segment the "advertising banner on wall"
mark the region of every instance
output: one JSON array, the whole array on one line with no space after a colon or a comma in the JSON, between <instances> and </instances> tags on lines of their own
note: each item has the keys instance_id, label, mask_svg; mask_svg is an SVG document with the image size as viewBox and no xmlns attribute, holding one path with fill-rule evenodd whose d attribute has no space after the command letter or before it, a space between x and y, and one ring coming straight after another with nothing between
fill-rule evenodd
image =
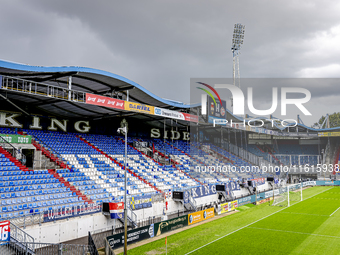
<instances>
[{"instance_id":1,"label":"advertising banner on wall","mask_svg":"<svg viewBox=\"0 0 340 255\"><path fill-rule=\"evenodd\" d=\"M190 225L206 220L215 216L214 212L214 208L210 208L208 209L192 213L188 215L188 225Z\"/></svg>"},{"instance_id":2,"label":"advertising banner on wall","mask_svg":"<svg viewBox=\"0 0 340 255\"><path fill-rule=\"evenodd\" d=\"M0 223L0 241L1 241L0 245L2 245L7 244L2 242L10 241L10 221L3 221L1 222Z\"/></svg>"},{"instance_id":3,"label":"advertising banner on wall","mask_svg":"<svg viewBox=\"0 0 340 255\"><path fill-rule=\"evenodd\" d=\"M142 196L131 196L130 201L130 206L131 210L136 210L145 208L152 207L152 196L150 195L146 195Z\"/></svg>"},{"instance_id":4,"label":"advertising banner on wall","mask_svg":"<svg viewBox=\"0 0 340 255\"><path fill-rule=\"evenodd\" d=\"M154 237L154 223L150 225L130 230L127 233L127 245L136 242L146 239ZM124 232L122 233L106 237L107 240L109 244L112 249L116 249L120 247L124 246Z\"/></svg>"},{"instance_id":5,"label":"advertising banner on wall","mask_svg":"<svg viewBox=\"0 0 340 255\"><path fill-rule=\"evenodd\" d=\"M152 106L142 104L131 102L129 102L125 101L124 109L128 111L132 111L142 113L154 115L154 107Z\"/></svg>"},{"instance_id":6,"label":"advertising banner on wall","mask_svg":"<svg viewBox=\"0 0 340 255\"><path fill-rule=\"evenodd\" d=\"M86 93L86 103L89 104L100 106L124 110L124 101L122 100L117 99L103 96L96 95L88 93Z\"/></svg>"},{"instance_id":7,"label":"advertising banner on wall","mask_svg":"<svg viewBox=\"0 0 340 255\"><path fill-rule=\"evenodd\" d=\"M0 134L1 137L9 143L26 144L31 144L31 136L27 135L12 135L4 134Z\"/></svg>"},{"instance_id":8,"label":"advertising banner on wall","mask_svg":"<svg viewBox=\"0 0 340 255\"><path fill-rule=\"evenodd\" d=\"M335 137L340 136L340 132L319 132L318 135L320 137Z\"/></svg>"},{"instance_id":9,"label":"advertising banner on wall","mask_svg":"<svg viewBox=\"0 0 340 255\"><path fill-rule=\"evenodd\" d=\"M187 113L184 113L176 111L166 109L138 103L107 97L88 93L86 93L86 103L89 104L124 110L138 112L153 115L161 116L166 118L170 118L192 122L198 122L198 116Z\"/></svg>"},{"instance_id":10,"label":"advertising banner on wall","mask_svg":"<svg viewBox=\"0 0 340 255\"><path fill-rule=\"evenodd\" d=\"M188 215L185 215L183 216L169 220L164 221L157 223L154 224L155 236L158 236L164 233L184 227L188 225Z\"/></svg>"},{"instance_id":11,"label":"advertising banner on wall","mask_svg":"<svg viewBox=\"0 0 340 255\"><path fill-rule=\"evenodd\" d=\"M164 117L169 118L177 119L180 120L185 120L184 114L180 112L170 110L157 107L155 107L154 110L155 115Z\"/></svg>"},{"instance_id":12,"label":"advertising banner on wall","mask_svg":"<svg viewBox=\"0 0 340 255\"><path fill-rule=\"evenodd\" d=\"M59 220L67 218L79 216L101 212L101 205L99 204L86 204L88 205L73 206L65 207L54 209L49 210L44 212L44 222L50 222L52 221Z\"/></svg>"},{"instance_id":13,"label":"advertising banner on wall","mask_svg":"<svg viewBox=\"0 0 340 255\"><path fill-rule=\"evenodd\" d=\"M189 198L191 195L194 199L210 195L212 195L216 194L216 185L207 185L203 186L195 187L185 191L184 192L183 197L184 195L184 203L189 203Z\"/></svg>"}]
</instances>

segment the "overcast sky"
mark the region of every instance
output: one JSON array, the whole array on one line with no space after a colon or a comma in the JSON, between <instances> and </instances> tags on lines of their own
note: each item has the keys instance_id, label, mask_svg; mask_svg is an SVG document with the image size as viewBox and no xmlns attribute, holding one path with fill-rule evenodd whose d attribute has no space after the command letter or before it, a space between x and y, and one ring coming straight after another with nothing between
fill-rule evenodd
<instances>
[{"instance_id":1,"label":"overcast sky","mask_svg":"<svg viewBox=\"0 0 340 255\"><path fill-rule=\"evenodd\" d=\"M1 5L0 12L0 59L33 65L52 66L84 66L105 70L125 77L136 82L161 97L189 103L190 78L213 78L232 77L232 55L230 49L234 22L246 25L245 38L240 57L240 69L241 77L254 78L321 77L325 78L332 77L338 78L340 73L340 1L298 1L294 0L274 1L267 0L231 1L172 0L154 1L143 0L127 1L83 1L61 0L56 1L30 0L0 0ZM315 102L313 116L315 121L323 114L339 111L340 88L336 87L327 91L322 87L313 89L312 98ZM333 99L327 101L328 96Z\"/></svg>"}]
</instances>

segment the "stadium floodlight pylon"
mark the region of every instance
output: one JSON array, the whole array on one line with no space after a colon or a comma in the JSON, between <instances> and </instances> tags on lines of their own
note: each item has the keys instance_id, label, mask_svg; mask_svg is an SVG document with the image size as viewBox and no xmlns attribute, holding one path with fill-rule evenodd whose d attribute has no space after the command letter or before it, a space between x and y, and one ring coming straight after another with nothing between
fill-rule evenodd
<instances>
[{"instance_id":1,"label":"stadium floodlight pylon","mask_svg":"<svg viewBox=\"0 0 340 255\"><path fill-rule=\"evenodd\" d=\"M239 23L238 23L234 25L232 44L232 45L231 49L233 54L233 79L234 85L240 87L240 79L239 60L239 52L243 43L244 38L245 26Z\"/></svg>"},{"instance_id":2,"label":"stadium floodlight pylon","mask_svg":"<svg viewBox=\"0 0 340 255\"><path fill-rule=\"evenodd\" d=\"M272 205L275 206L288 207L294 204L303 200L302 187L303 189L303 183L295 184L291 185L287 185L286 182L282 182L280 187L274 191L274 199Z\"/></svg>"}]
</instances>

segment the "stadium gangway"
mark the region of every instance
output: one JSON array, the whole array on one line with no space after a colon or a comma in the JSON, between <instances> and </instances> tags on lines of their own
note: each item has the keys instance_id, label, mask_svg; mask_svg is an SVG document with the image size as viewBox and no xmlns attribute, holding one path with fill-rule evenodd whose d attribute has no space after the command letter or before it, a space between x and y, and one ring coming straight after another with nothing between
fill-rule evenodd
<instances>
[{"instance_id":1,"label":"stadium gangway","mask_svg":"<svg viewBox=\"0 0 340 255\"><path fill-rule=\"evenodd\" d=\"M20 93L29 94L64 100L72 101L80 103L86 103L86 92L77 91L75 90L69 89L65 87L56 86L48 84L17 78L9 76L2 76L2 85L1 89L13 91Z\"/></svg>"},{"instance_id":2,"label":"stadium gangway","mask_svg":"<svg viewBox=\"0 0 340 255\"><path fill-rule=\"evenodd\" d=\"M137 221L137 215L131 210L127 208L127 216L128 224L131 223L129 224L133 227L131 228L136 228L138 226ZM122 214L122 217L118 217L118 219L123 225L124 223L124 218Z\"/></svg>"}]
</instances>

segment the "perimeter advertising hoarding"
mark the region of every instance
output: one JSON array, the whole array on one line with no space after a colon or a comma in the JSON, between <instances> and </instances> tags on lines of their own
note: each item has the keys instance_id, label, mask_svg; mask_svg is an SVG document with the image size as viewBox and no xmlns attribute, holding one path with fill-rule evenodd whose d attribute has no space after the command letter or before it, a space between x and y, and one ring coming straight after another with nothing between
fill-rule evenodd
<instances>
[{"instance_id":1,"label":"perimeter advertising hoarding","mask_svg":"<svg viewBox=\"0 0 340 255\"><path fill-rule=\"evenodd\" d=\"M238 206L238 201L236 200L234 201L233 201L219 205L220 207L221 205L221 214L224 213L229 212L236 209Z\"/></svg>"},{"instance_id":2,"label":"perimeter advertising hoarding","mask_svg":"<svg viewBox=\"0 0 340 255\"><path fill-rule=\"evenodd\" d=\"M127 233L127 245L136 242L146 239L154 237L154 223L150 225L130 230ZM118 234L106 237L107 240L109 244L112 249L116 249L121 247L124 246L124 232Z\"/></svg>"},{"instance_id":3,"label":"perimeter advertising hoarding","mask_svg":"<svg viewBox=\"0 0 340 255\"><path fill-rule=\"evenodd\" d=\"M188 225L190 225L206 220L215 216L214 213L214 208L211 208L204 210L189 214L188 217Z\"/></svg>"},{"instance_id":4,"label":"perimeter advertising hoarding","mask_svg":"<svg viewBox=\"0 0 340 255\"><path fill-rule=\"evenodd\" d=\"M86 103L89 104L111 108L119 109L124 110L124 103L125 101L113 98L91 94L90 93L86 93Z\"/></svg>"},{"instance_id":5,"label":"perimeter advertising hoarding","mask_svg":"<svg viewBox=\"0 0 340 255\"><path fill-rule=\"evenodd\" d=\"M273 198L272 197L268 197L270 198L263 199L259 201L256 202L256 205L263 204L263 203L271 201Z\"/></svg>"},{"instance_id":6,"label":"perimeter advertising hoarding","mask_svg":"<svg viewBox=\"0 0 340 255\"><path fill-rule=\"evenodd\" d=\"M188 215L185 215L183 216L169 220L164 221L157 223L154 224L155 236L158 236L166 232L167 232L178 229L183 227L188 226Z\"/></svg>"}]
</instances>

